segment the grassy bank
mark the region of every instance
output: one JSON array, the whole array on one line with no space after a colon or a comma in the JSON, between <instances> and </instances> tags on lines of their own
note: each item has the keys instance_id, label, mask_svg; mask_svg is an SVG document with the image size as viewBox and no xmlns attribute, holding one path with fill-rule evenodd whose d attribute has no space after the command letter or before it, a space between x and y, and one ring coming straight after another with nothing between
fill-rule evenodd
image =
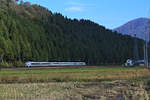
<instances>
[{"instance_id":1,"label":"grassy bank","mask_svg":"<svg viewBox=\"0 0 150 100\"><path fill-rule=\"evenodd\" d=\"M33 83L50 82L77 82L75 81L82 82L97 82L107 80L133 79L137 78L150 76L150 72L148 69L142 68L136 68L138 67L130 68L116 67L112 68L106 67L101 68L103 67L99 68L69 68L53 69L49 69L31 70L4 70L0 72L0 83Z\"/></svg>"}]
</instances>

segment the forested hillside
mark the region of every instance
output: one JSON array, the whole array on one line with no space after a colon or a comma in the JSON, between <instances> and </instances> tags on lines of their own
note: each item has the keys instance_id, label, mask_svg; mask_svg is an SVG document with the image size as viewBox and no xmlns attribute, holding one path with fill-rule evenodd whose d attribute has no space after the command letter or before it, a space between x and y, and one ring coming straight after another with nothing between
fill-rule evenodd
<instances>
[{"instance_id":1,"label":"forested hillside","mask_svg":"<svg viewBox=\"0 0 150 100\"><path fill-rule=\"evenodd\" d=\"M73 20L63 16L58 13L53 13L47 9L38 5L32 5L28 2L24 2L18 3L11 0L0 0L0 59L1 63L6 62L16 65L20 62L31 61L84 61L90 64L120 64L124 62L128 58L133 58L133 38L126 35L121 35L111 31L112 30L105 29L105 27L99 25L89 20L83 20L85 19L80 20L74 19ZM138 40L139 46L140 56L143 55L142 48L143 50L142 41Z\"/></svg>"}]
</instances>

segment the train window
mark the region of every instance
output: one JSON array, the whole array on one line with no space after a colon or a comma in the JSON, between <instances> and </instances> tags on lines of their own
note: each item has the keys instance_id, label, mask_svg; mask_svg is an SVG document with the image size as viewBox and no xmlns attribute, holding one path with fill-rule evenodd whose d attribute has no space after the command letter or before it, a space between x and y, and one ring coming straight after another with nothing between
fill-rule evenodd
<instances>
[{"instance_id":1,"label":"train window","mask_svg":"<svg viewBox=\"0 0 150 100\"><path fill-rule=\"evenodd\" d=\"M58 62L54 62L53 64L60 64Z\"/></svg>"},{"instance_id":2,"label":"train window","mask_svg":"<svg viewBox=\"0 0 150 100\"><path fill-rule=\"evenodd\" d=\"M46 65L51 64L49 63L40 63Z\"/></svg>"},{"instance_id":3,"label":"train window","mask_svg":"<svg viewBox=\"0 0 150 100\"><path fill-rule=\"evenodd\" d=\"M33 65L37 65L41 63L39 63L30 63Z\"/></svg>"}]
</instances>

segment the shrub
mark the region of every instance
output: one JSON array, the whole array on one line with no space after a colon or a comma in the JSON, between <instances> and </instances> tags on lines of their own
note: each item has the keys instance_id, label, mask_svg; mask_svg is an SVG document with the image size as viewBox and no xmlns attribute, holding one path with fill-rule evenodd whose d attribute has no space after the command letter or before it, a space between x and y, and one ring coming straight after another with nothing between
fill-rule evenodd
<instances>
[{"instance_id":1,"label":"shrub","mask_svg":"<svg viewBox=\"0 0 150 100\"><path fill-rule=\"evenodd\" d=\"M1 61L3 62L0 64L0 66L5 67L12 67L14 65L11 63L9 63L5 61Z\"/></svg>"},{"instance_id":2,"label":"shrub","mask_svg":"<svg viewBox=\"0 0 150 100\"><path fill-rule=\"evenodd\" d=\"M22 67L26 65L21 61L17 61L15 64L16 67Z\"/></svg>"}]
</instances>

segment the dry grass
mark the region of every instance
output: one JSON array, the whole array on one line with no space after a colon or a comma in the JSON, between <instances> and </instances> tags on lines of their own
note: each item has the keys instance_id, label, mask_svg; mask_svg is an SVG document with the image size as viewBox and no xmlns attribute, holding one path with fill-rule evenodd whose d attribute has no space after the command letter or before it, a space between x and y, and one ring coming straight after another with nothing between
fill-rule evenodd
<instances>
[{"instance_id":1,"label":"dry grass","mask_svg":"<svg viewBox=\"0 0 150 100\"><path fill-rule=\"evenodd\" d=\"M136 84L135 83L133 87L133 84L129 83L126 81L113 81L111 82L90 82L86 83L74 82L70 82L64 83L66 82L58 83L39 83L21 84L0 84L0 100L111 100L117 100L120 98L122 98L122 100L131 100L139 100L138 98L144 98L140 100L149 100L148 94L147 92L143 87Z\"/></svg>"},{"instance_id":2,"label":"dry grass","mask_svg":"<svg viewBox=\"0 0 150 100\"><path fill-rule=\"evenodd\" d=\"M142 68L125 68L120 67L116 68L73 68L57 69L35 70L25 70L5 71L1 71L0 74L0 100L111 100L118 100L118 98L122 100L149 100L149 94L145 89L145 87L142 79L138 82L134 80L133 81L129 81L129 80L136 79L141 79L142 77L146 77L150 76L150 72L148 69ZM107 80L112 80L110 81L105 81Z\"/></svg>"}]
</instances>

